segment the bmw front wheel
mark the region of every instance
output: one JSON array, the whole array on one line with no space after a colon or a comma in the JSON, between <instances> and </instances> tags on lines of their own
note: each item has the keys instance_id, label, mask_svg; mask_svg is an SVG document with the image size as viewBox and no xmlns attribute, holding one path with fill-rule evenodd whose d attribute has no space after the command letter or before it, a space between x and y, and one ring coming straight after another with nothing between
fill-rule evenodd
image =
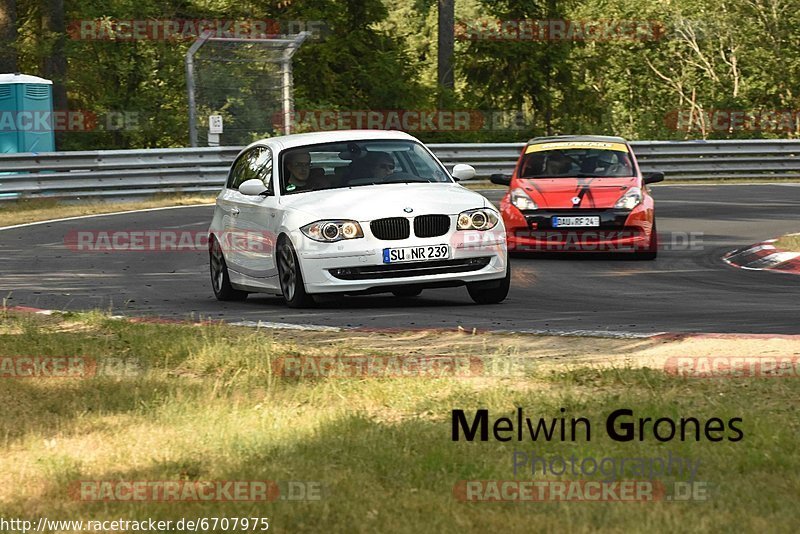
<instances>
[{"instance_id":1,"label":"bmw front wheel","mask_svg":"<svg viewBox=\"0 0 800 534\"><path fill-rule=\"evenodd\" d=\"M277 261L279 280L281 289L284 299L289 307L296 308L301 308L310 306L314 304L313 297L306 292L299 260L295 250L290 240L283 235L278 242Z\"/></svg>"},{"instance_id":2,"label":"bmw front wheel","mask_svg":"<svg viewBox=\"0 0 800 534\"><path fill-rule=\"evenodd\" d=\"M475 282L467 284L468 293L475 303L480 304L496 304L502 302L507 296L510 288L511 272L511 265L507 260L507 269L506 276L500 280L494 280L487 282Z\"/></svg>"}]
</instances>

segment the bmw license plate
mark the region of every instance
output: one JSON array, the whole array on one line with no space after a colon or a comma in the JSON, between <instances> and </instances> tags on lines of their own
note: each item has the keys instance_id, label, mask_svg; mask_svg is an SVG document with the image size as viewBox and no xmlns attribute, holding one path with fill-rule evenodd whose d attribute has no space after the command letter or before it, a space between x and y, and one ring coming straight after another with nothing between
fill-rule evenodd
<instances>
[{"instance_id":1,"label":"bmw license plate","mask_svg":"<svg viewBox=\"0 0 800 534\"><path fill-rule=\"evenodd\" d=\"M552 228L573 227L599 227L600 223L600 216L574 216L566 217L554 216L552 219Z\"/></svg>"},{"instance_id":2,"label":"bmw license plate","mask_svg":"<svg viewBox=\"0 0 800 534\"><path fill-rule=\"evenodd\" d=\"M449 259L450 255L450 247L447 245L433 245L431 246L423 246L396 248L389 248L383 249L383 263L394 263L436 260Z\"/></svg>"}]
</instances>

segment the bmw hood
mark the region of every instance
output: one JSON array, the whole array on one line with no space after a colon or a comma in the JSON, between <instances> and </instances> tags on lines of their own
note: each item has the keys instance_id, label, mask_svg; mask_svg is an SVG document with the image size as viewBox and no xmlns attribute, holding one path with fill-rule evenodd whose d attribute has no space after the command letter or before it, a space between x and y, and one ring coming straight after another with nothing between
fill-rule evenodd
<instances>
[{"instance_id":1,"label":"bmw hood","mask_svg":"<svg viewBox=\"0 0 800 534\"><path fill-rule=\"evenodd\" d=\"M351 219L364 222L387 217L410 217L423 214L441 214L454 215L468 209L491 206L483 196L455 184L438 183L409 183L407 184L386 184L314 191L305 193L283 196L280 201L281 206L306 213L313 219Z\"/></svg>"}]
</instances>

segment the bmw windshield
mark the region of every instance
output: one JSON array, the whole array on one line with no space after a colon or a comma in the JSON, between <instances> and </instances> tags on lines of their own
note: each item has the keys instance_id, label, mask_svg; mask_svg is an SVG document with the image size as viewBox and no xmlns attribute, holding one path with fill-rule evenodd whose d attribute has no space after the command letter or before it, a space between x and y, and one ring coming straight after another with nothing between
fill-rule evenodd
<instances>
[{"instance_id":1,"label":"bmw windshield","mask_svg":"<svg viewBox=\"0 0 800 534\"><path fill-rule=\"evenodd\" d=\"M386 140L370 140L321 144L290 149L283 152L281 167L281 190L283 194L291 194L320 189L334 189L366 185L401 183L453 183L447 171L420 144L410 141Z\"/></svg>"}]
</instances>

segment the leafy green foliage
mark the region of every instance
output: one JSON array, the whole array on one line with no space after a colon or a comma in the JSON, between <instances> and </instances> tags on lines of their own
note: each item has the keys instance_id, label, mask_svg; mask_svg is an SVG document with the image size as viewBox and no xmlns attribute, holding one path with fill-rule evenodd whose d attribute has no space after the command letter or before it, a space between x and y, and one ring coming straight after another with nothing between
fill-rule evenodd
<instances>
[{"instance_id":1,"label":"leafy green foliage","mask_svg":"<svg viewBox=\"0 0 800 534\"><path fill-rule=\"evenodd\" d=\"M643 3L632 0L457 0L456 11L455 81L455 91L440 91L436 84L437 4L434 0L303 0L234 1L222 0L64 0L65 18L69 28L85 20L246 19L322 22L322 38L307 41L293 59L296 110L465 110L521 114L524 119L513 127L494 125L488 118L484 127L466 131L414 132L426 141L515 141L547 133L619 134L636 139L755 137L797 136L798 122L781 129L746 126L728 129L712 122L715 110L769 111L796 110L800 104L800 63L795 40L800 30L800 12L787 0L715 3L708 0L669 0ZM98 116L98 127L91 131L63 134L59 150L186 146L189 138L184 56L193 40L79 40L73 31L66 44L68 107ZM206 74L204 99L199 108L201 121L209 113L220 113L240 129L222 142L243 143L255 136L275 134L272 119L281 103L274 93L275 70L260 79L242 63L231 62L228 67ZM652 25L657 34L645 39L556 40L492 38L492 21L524 20L633 21ZM41 75L58 36L42 30L43 11L59 3L34 0L16 1L17 39L13 46L20 71ZM483 28L483 39L462 38L468 27Z\"/></svg>"}]
</instances>

